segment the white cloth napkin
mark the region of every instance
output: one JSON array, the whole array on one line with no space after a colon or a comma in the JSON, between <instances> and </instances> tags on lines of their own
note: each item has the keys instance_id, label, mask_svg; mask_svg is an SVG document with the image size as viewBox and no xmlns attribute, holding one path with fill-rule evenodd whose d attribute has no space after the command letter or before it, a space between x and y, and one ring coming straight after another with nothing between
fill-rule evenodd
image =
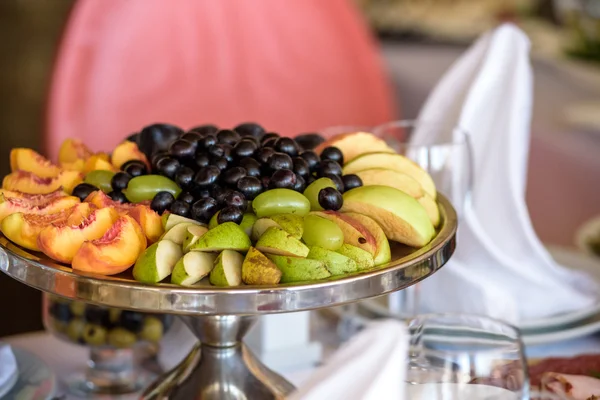
<instances>
[{"instance_id":1,"label":"white cloth napkin","mask_svg":"<svg viewBox=\"0 0 600 400\"><path fill-rule=\"evenodd\" d=\"M525 201L525 195L532 106L532 73L529 58L530 43L524 33L512 24L506 24L483 36L452 66L431 94L420 114L419 120L441 122L446 126L459 126L469 132L472 140L474 180L471 203L466 205L459 224L458 245L455 255L441 271L423 282L421 300L425 310L439 312L466 312L484 314L516 323L581 309L598 302L598 286L586 275L571 271L555 263L536 235L530 221ZM416 130L413 139L415 143L450 140L451 137L434 137L441 134L452 134L451 130L441 132L430 129ZM564 207L577 207L576 198L573 203Z\"/></svg>"},{"instance_id":2,"label":"white cloth napkin","mask_svg":"<svg viewBox=\"0 0 600 400\"><path fill-rule=\"evenodd\" d=\"M391 320L372 323L343 346L319 368L315 371L299 389L290 396L288 400L324 400L341 399L364 400L385 400L389 399L400 400L404 398L405 386L406 364L409 336L405 325L399 322Z\"/></svg>"},{"instance_id":3,"label":"white cloth napkin","mask_svg":"<svg viewBox=\"0 0 600 400\"><path fill-rule=\"evenodd\" d=\"M0 392L4 392L7 385L10 385L11 380L14 384L15 377L18 373L18 368L15 356L10 345L0 342Z\"/></svg>"}]
</instances>

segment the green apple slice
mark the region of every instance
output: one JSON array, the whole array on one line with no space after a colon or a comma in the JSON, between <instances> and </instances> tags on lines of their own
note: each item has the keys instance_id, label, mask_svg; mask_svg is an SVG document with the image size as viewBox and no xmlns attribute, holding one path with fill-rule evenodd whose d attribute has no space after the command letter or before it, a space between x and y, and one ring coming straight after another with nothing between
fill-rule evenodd
<instances>
[{"instance_id":1,"label":"green apple slice","mask_svg":"<svg viewBox=\"0 0 600 400\"><path fill-rule=\"evenodd\" d=\"M376 245L376 251L374 255L374 260L375 266L385 264L391 261L391 251L389 242L382 228L371 218L361 214L355 213L345 213L356 220L366 227L368 231L372 234L375 239Z\"/></svg>"},{"instance_id":2,"label":"green apple slice","mask_svg":"<svg viewBox=\"0 0 600 400\"><path fill-rule=\"evenodd\" d=\"M249 285L274 285L280 282L282 273L272 261L254 247L251 246L242 264L242 281Z\"/></svg>"},{"instance_id":3,"label":"green apple slice","mask_svg":"<svg viewBox=\"0 0 600 400\"><path fill-rule=\"evenodd\" d=\"M318 260L324 262L325 266L332 276L343 275L343 274L356 272L360 269L357 264L353 259L339 253L316 246L311 247L307 258Z\"/></svg>"},{"instance_id":4,"label":"green apple slice","mask_svg":"<svg viewBox=\"0 0 600 400\"><path fill-rule=\"evenodd\" d=\"M278 267L282 274L280 282L283 283L321 280L330 277L331 273L327 269L322 261L312 259L277 255L266 255Z\"/></svg>"},{"instance_id":5,"label":"green apple slice","mask_svg":"<svg viewBox=\"0 0 600 400\"><path fill-rule=\"evenodd\" d=\"M217 255L213 253L203 252L189 252L182 257L176 264L171 275L171 283L183 286L190 286L195 284L212 272Z\"/></svg>"},{"instance_id":6,"label":"green apple slice","mask_svg":"<svg viewBox=\"0 0 600 400\"><path fill-rule=\"evenodd\" d=\"M215 252L225 250L247 251L251 245L250 239L241 227L233 222L227 222L217 225L215 228L208 230L205 234L200 237L196 243L190 246L190 250L195 251Z\"/></svg>"},{"instance_id":7,"label":"green apple slice","mask_svg":"<svg viewBox=\"0 0 600 400\"><path fill-rule=\"evenodd\" d=\"M161 221L165 231L166 232L175 226L181 223L190 223L198 225L205 225L195 220L185 217L170 213L164 213L161 218Z\"/></svg>"},{"instance_id":8,"label":"green apple slice","mask_svg":"<svg viewBox=\"0 0 600 400\"><path fill-rule=\"evenodd\" d=\"M188 233L188 228L192 226L200 226L195 224L187 222L183 222L174 226L163 234L160 240L169 240L179 245L182 245Z\"/></svg>"},{"instance_id":9,"label":"green apple slice","mask_svg":"<svg viewBox=\"0 0 600 400\"><path fill-rule=\"evenodd\" d=\"M277 227L270 227L262 235L257 242L255 247L260 251L264 253L280 255L304 257L308 254L309 250L307 246L287 232L281 228Z\"/></svg>"},{"instance_id":10,"label":"green apple slice","mask_svg":"<svg viewBox=\"0 0 600 400\"><path fill-rule=\"evenodd\" d=\"M223 250L215 260L213 269L210 273L210 283L215 286L227 287L228 286L239 286L242 282L242 266L244 259L243 255L233 250Z\"/></svg>"},{"instance_id":11,"label":"green apple slice","mask_svg":"<svg viewBox=\"0 0 600 400\"><path fill-rule=\"evenodd\" d=\"M354 246L348 244L344 244L337 252L342 255L355 261L359 271L366 270L374 267L375 265L373 257L370 253L364 250Z\"/></svg>"},{"instance_id":12,"label":"green apple slice","mask_svg":"<svg viewBox=\"0 0 600 400\"><path fill-rule=\"evenodd\" d=\"M360 171L375 168L382 168L407 174L416 180L421 186L425 192L429 194L432 198L436 199L436 190L435 185L430 175L416 163L403 155L383 152L365 153L364 154L347 163L343 168L343 174L354 174Z\"/></svg>"},{"instance_id":13,"label":"green apple slice","mask_svg":"<svg viewBox=\"0 0 600 400\"><path fill-rule=\"evenodd\" d=\"M181 246L169 240L160 240L147 248L138 259L135 264L133 270L133 276L137 281L147 283L157 283L161 281L171 274L175 265L182 255Z\"/></svg>"},{"instance_id":14,"label":"green apple slice","mask_svg":"<svg viewBox=\"0 0 600 400\"><path fill-rule=\"evenodd\" d=\"M380 185L389 186L404 191L412 197L419 198L423 196L424 192L421 184L408 174L384 168L374 168L355 172L355 173L363 182L363 186Z\"/></svg>"},{"instance_id":15,"label":"green apple slice","mask_svg":"<svg viewBox=\"0 0 600 400\"><path fill-rule=\"evenodd\" d=\"M426 210L417 200L400 190L386 186L373 185L375 186L362 186L343 193L344 200L341 212L352 212L365 215L376 221L383 230L387 238L417 248L423 247L432 240L435 235L435 230Z\"/></svg>"},{"instance_id":16,"label":"green apple slice","mask_svg":"<svg viewBox=\"0 0 600 400\"><path fill-rule=\"evenodd\" d=\"M183 249L184 253L189 252L191 248L208 230L206 227L197 225L188 225L187 228L187 232L182 244Z\"/></svg>"}]
</instances>

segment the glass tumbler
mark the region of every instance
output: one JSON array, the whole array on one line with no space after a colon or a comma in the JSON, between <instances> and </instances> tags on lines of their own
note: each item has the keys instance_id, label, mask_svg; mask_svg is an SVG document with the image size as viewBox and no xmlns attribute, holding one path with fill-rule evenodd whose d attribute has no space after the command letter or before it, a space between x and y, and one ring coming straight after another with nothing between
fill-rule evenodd
<instances>
[{"instance_id":1,"label":"glass tumbler","mask_svg":"<svg viewBox=\"0 0 600 400\"><path fill-rule=\"evenodd\" d=\"M70 392L78 396L87 396L95 394L123 395L137 392L147 386L155 377L154 373L142 367L142 362L157 353L159 343L172 323L172 316L142 313L92 305L51 295L43 294L43 322L47 331L62 340L88 347L90 352L86 370L67 377L66 382Z\"/></svg>"},{"instance_id":2,"label":"glass tumbler","mask_svg":"<svg viewBox=\"0 0 600 400\"><path fill-rule=\"evenodd\" d=\"M413 400L526 400L530 399L528 371L519 329L497 320L481 316L462 314L430 314L416 317L409 323L410 341L408 365L406 379L407 398Z\"/></svg>"}]
</instances>

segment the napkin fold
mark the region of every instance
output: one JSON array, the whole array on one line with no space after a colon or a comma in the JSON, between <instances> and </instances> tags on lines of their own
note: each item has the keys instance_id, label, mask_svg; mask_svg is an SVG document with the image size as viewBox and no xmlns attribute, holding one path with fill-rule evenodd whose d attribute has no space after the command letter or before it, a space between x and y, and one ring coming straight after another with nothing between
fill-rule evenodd
<instances>
[{"instance_id":1,"label":"napkin fold","mask_svg":"<svg viewBox=\"0 0 600 400\"><path fill-rule=\"evenodd\" d=\"M391 399L400 400L404 399L406 367L409 337L406 326L399 322L391 320L386 320L371 323L362 331L345 344L330 358L308 378L306 382L295 392L289 396L289 400L316 400L333 399L378 400Z\"/></svg>"},{"instance_id":2,"label":"napkin fold","mask_svg":"<svg viewBox=\"0 0 600 400\"><path fill-rule=\"evenodd\" d=\"M18 373L18 368L16 359L12 350L11 346L5 343L0 343L0 392L4 392L7 386L11 384L10 381L15 382L15 378Z\"/></svg>"},{"instance_id":3,"label":"napkin fold","mask_svg":"<svg viewBox=\"0 0 600 400\"><path fill-rule=\"evenodd\" d=\"M534 232L525 201L525 195L532 106L532 72L529 59L530 43L524 33L512 24L505 24L480 38L449 70L431 94L420 114L419 120L449 126L458 126L470 133L473 157L472 163L473 185L471 199L465 206L459 221L458 248L449 263L438 273L423 282L421 299L424 310L439 312L464 312L484 314L516 323L523 320L536 319L590 307L599 301L597 284L587 275L567 269L555 263ZM416 130L411 139L415 144L452 141L453 129L436 130L423 128Z\"/></svg>"}]
</instances>

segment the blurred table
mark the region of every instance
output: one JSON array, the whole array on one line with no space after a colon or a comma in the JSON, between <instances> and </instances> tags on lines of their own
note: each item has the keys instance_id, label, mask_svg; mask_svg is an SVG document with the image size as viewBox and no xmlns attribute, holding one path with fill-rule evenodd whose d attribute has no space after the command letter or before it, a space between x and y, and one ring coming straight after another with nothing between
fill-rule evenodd
<instances>
[{"instance_id":1,"label":"blurred table","mask_svg":"<svg viewBox=\"0 0 600 400\"><path fill-rule=\"evenodd\" d=\"M582 222L600 213L600 132L583 131L568 125L566 118L566 109L572 104L600 100L600 67L595 75L587 68L579 68L573 63L538 56L534 53L533 57L534 81L534 104L527 195L529 210L534 227L544 243L572 246L574 233ZM383 53L401 103L400 115L406 119L415 118L428 95L442 76L457 58L466 51L466 47L428 44L415 44L400 42L392 42L383 44Z\"/></svg>"}]
</instances>

